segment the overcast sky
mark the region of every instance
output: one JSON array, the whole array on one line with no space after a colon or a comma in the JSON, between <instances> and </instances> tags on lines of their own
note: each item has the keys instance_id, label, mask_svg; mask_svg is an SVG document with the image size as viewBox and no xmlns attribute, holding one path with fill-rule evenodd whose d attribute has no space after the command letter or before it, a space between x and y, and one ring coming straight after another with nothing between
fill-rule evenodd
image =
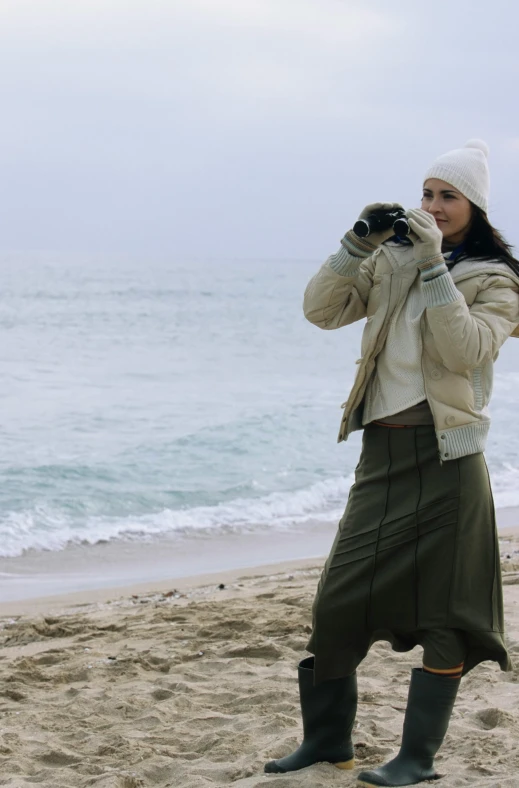
<instances>
[{"instance_id":1,"label":"overcast sky","mask_svg":"<svg viewBox=\"0 0 519 788\"><path fill-rule=\"evenodd\" d=\"M490 144L491 221L519 246L517 199L519 190L519 9L514 0L436 0L430 3L413 0L65 0L0 0L0 74L1 128L0 250L58 250L66 252L153 255L169 258L325 258L368 201L397 200L410 207L418 204L424 171L438 154L462 145L469 137L482 137Z\"/></svg>"}]
</instances>

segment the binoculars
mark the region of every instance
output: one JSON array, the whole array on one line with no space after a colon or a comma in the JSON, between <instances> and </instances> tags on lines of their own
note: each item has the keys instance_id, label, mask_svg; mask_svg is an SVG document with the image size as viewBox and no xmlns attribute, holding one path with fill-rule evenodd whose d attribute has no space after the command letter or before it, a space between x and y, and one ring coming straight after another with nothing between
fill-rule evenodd
<instances>
[{"instance_id":1,"label":"binoculars","mask_svg":"<svg viewBox=\"0 0 519 788\"><path fill-rule=\"evenodd\" d=\"M371 233L386 230L391 228L396 236L402 238L408 236L410 229L404 210L386 211L381 210L368 215L365 219L361 219L356 222L353 227L354 233L360 238L368 237Z\"/></svg>"}]
</instances>

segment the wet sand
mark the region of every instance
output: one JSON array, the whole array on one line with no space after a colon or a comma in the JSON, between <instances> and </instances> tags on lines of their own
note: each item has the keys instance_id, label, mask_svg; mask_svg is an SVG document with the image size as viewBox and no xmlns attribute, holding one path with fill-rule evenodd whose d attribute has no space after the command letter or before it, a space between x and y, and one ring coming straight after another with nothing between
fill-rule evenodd
<instances>
[{"instance_id":1,"label":"wet sand","mask_svg":"<svg viewBox=\"0 0 519 788\"><path fill-rule=\"evenodd\" d=\"M0 557L0 615L6 604L17 601L47 598L83 592L82 600L104 598L108 589L120 588L122 594L125 587L140 585L148 587L175 579L232 571L262 565L283 564L288 561L314 559L327 555L336 533L337 523L309 520L303 525L286 529L258 528L246 533L204 530L185 536L175 534L148 539L114 540L93 544L71 544L61 551L30 550L17 557ZM497 521L500 535L516 531L513 527L519 525L519 508L497 509Z\"/></svg>"}]
</instances>

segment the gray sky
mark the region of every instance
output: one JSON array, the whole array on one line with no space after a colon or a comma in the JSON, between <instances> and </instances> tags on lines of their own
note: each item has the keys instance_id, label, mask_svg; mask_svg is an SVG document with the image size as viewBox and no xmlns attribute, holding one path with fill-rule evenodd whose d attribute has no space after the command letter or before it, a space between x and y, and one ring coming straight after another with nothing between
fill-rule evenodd
<instances>
[{"instance_id":1,"label":"gray sky","mask_svg":"<svg viewBox=\"0 0 519 788\"><path fill-rule=\"evenodd\" d=\"M514 0L437 0L427 3L405 0L76 0L0 0L1 197L0 204L1 250L51 250L164 256L168 258L323 258L332 252L367 201L399 200L409 207L418 204L424 171L438 154L462 145L470 137L483 137L490 145L491 219L512 242L519 244L516 202L519 178L519 110L517 104L519 68L519 10Z\"/></svg>"}]
</instances>

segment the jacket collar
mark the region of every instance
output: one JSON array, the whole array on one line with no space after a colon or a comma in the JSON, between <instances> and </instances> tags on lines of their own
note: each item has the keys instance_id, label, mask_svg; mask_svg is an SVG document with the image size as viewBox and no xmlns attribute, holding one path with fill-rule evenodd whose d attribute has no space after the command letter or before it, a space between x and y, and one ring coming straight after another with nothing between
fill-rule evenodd
<instances>
[{"instance_id":1,"label":"jacket collar","mask_svg":"<svg viewBox=\"0 0 519 788\"><path fill-rule=\"evenodd\" d=\"M519 277L507 264L497 260L488 260L464 259L456 264L456 266L450 271L454 282L461 281L476 276L484 274L495 274L509 278L519 287Z\"/></svg>"}]
</instances>

